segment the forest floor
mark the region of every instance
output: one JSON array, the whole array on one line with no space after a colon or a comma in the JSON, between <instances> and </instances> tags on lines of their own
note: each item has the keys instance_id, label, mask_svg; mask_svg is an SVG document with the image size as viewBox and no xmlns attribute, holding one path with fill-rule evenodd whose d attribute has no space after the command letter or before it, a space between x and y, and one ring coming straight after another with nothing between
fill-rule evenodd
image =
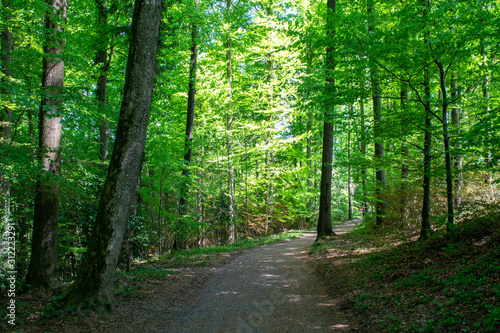
<instances>
[{"instance_id":1,"label":"forest floor","mask_svg":"<svg viewBox=\"0 0 500 333\"><path fill-rule=\"evenodd\" d=\"M315 236L315 232L308 232L298 238L242 251L217 254L201 265L189 265L193 267L172 267L172 263L158 261L144 264L133 269L134 274L119 275L117 295L118 304L115 314L107 317L97 317L93 314L59 314L46 308L43 312L25 313L15 331L23 332L201 332L312 332L351 331L352 323L335 309L322 282L315 274L315 266L309 255ZM40 292L25 295L23 301L30 304L32 309L47 303L52 295ZM354 228L355 223L349 221L342 228Z\"/></svg>"},{"instance_id":2,"label":"forest floor","mask_svg":"<svg viewBox=\"0 0 500 333\"><path fill-rule=\"evenodd\" d=\"M344 315L353 319L359 332L479 332L500 332L500 206L492 209L473 213L461 218L452 234L445 234L444 228L436 229L428 241L418 241L419 232L400 229L394 225L378 228L364 226L348 234L335 236L315 243L311 252L317 264L317 272L328 285L330 299Z\"/></svg>"},{"instance_id":3,"label":"forest floor","mask_svg":"<svg viewBox=\"0 0 500 333\"><path fill-rule=\"evenodd\" d=\"M349 233L361 220L348 221L335 227L337 235L314 243L315 233L309 232L298 238L242 251L225 252L206 256L195 262L160 260L137 264L130 273L119 272L117 279L117 306L115 314L107 317L97 317L92 313L68 313L62 314L48 304L59 295L53 292L30 293L20 296L19 322L14 332L145 332L374 332L496 332L500 327L500 234L500 214L485 217L458 230L452 238L436 237L426 242L416 242L417 235L365 228Z\"/></svg>"}]
</instances>

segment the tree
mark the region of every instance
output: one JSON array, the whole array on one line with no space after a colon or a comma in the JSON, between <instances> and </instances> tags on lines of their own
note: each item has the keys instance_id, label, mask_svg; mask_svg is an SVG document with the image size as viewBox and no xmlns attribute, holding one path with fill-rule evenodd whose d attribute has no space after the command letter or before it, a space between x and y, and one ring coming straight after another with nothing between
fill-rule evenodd
<instances>
[{"instance_id":1,"label":"tree","mask_svg":"<svg viewBox=\"0 0 500 333\"><path fill-rule=\"evenodd\" d=\"M333 39L335 35L334 20L335 7L336 3L335 0L327 0L327 19L326 28L329 44L326 51L326 88L327 94L329 94L325 108L323 134L323 143L322 162L320 192L320 200L319 215L317 229L317 240L323 237L334 235L331 223L331 198L332 176L333 148L333 120L334 98L333 93L335 82L334 73L335 67Z\"/></svg>"},{"instance_id":2,"label":"tree","mask_svg":"<svg viewBox=\"0 0 500 333\"><path fill-rule=\"evenodd\" d=\"M5 26L1 27L1 61L0 65L3 76L1 81L2 87L0 93L5 96L4 99L7 105L1 105L0 116L0 147L6 145L10 144L11 140L12 113L11 100L12 91L10 87L12 75L12 68L13 34L9 28L12 7L9 0L2 2L6 12L5 22ZM7 175L2 171L0 174L0 209L1 213L0 220L0 233L2 232L3 225L9 221L10 215L10 183Z\"/></svg>"},{"instance_id":3,"label":"tree","mask_svg":"<svg viewBox=\"0 0 500 333\"><path fill-rule=\"evenodd\" d=\"M65 45L64 28L67 12L67 0L47 0L47 7L45 23L45 37L42 82L42 99L39 114L39 133L38 156L43 169L40 178L37 182L36 189L31 258L26 281L33 287L53 287L59 285L58 266L58 231L60 200L61 153L60 149L62 132L62 104L64 80L64 62L62 54Z\"/></svg>"},{"instance_id":4,"label":"tree","mask_svg":"<svg viewBox=\"0 0 500 333\"><path fill-rule=\"evenodd\" d=\"M233 140L233 122L234 118L233 109L233 74L232 51L232 43L231 30L233 10L231 0L226 0L226 11L228 23L228 29L226 39L226 62L227 88L227 109L225 117L226 117L227 145L227 154L228 164L227 168L228 200L229 230L230 233L229 240L232 244L236 239L236 231L234 187L234 168L232 160Z\"/></svg>"},{"instance_id":5,"label":"tree","mask_svg":"<svg viewBox=\"0 0 500 333\"><path fill-rule=\"evenodd\" d=\"M196 82L196 76L198 53L198 46L197 42L198 28L197 24L192 24L192 28L191 39L192 43L191 50L191 60L189 76L187 112L185 145L185 153L184 158L185 164L182 173L180 196L179 209L179 224L177 227L173 248L176 249L182 249L186 247L185 243L184 224L182 220L187 211L189 172L189 168L192 157L192 144L194 124L195 112Z\"/></svg>"},{"instance_id":6,"label":"tree","mask_svg":"<svg viewBox=\"0 0 500 333\"><path fill-rule=\"evenodd\" d=\"M99 17L98 20L99 33L100 37L96 44L97 53L96 58L98 63L101 67L97 83L97 91L96 91L101 118L100 131L100 158L102 162L107 159L108 154L110 130L109 127L109 122L107 119L107 103L108 105L107 91L108 71L111 63L112 51L108 54L108 35L107 28L108 10L106 0L95 0L98 10Z\"/></svg>"},{"instance_id":7,"label":"tree","mask_svg":"<svg viewBox=\"0 0 500 333\"><path fill-rule=\"evenodd\" d=\"M125 81L125 85L116 138L105 183L101 195L97 215L87 249L76 280L69 290L65 300L68 305L88 305L95 306L98 312L109 313L114 311L113 282L130 207L131 199L140 173L141 161L143 156L156 68L156 57L159 29L161 18L161 0L136 0L134 6L131 39Z\"/></svg>"},{"instance_id":8,"label":"tree","mask_svg":"<svg viewBox=\"0 0 500 333\"><path fill-rule=\"evenodd\" d=\"M370 75L372 94L374 125L375 149L375 163L377 164L376 173L376 224L380 226L383 222L386 215L387 208L387 204L383 198L386 185L386 172L383 166L384 158L384 143L382 139L383 130L382 125L383 118L382 111L382 100L380 82L378 65L373 63L370 65ZM375 9L374 1L370 1L368 5L368 11L370 18L368 29L372 33L375 29L374 9ZM375 57L372 53L371 57Z\"/></svg>"}]
</instances>

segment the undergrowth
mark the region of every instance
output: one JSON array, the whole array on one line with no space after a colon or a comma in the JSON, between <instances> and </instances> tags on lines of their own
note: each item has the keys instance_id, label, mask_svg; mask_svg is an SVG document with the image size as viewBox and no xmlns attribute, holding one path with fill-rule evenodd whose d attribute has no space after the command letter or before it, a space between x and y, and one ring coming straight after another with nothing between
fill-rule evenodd
<instances>
[{"instance_id":1,"label":"undergrowth","mask_svg":"<svg viewBox=\"0 0 500 333\"><path fill-rule=\"evenodd\" d=\"M398 237L391 236L387 231L369 229L317 243L311 252L319 258L319 269L326 278L331 281L332 293L343 294L340 308L353 314L359 321L360 328L369 332L494 332L500 331L500 214L495 212L487 216L471 218L459 224L452 235L435 233L431 239L425 242L417 241L409 235ZM337 257L343 258L335 264Z\"/></svg>"}]
</instances>

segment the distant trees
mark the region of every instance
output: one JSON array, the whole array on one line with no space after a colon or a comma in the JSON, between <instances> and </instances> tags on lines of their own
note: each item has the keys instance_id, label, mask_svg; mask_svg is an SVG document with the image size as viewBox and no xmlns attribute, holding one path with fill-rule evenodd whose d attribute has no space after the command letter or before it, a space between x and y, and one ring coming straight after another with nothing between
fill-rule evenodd
<instances>
[{"instance_id":1,"label":"distant trees","mask_svg":"<svg viewBox=\"0 0 500 333\"><path fill-rule=\"evenodd\" d=\"M362 2L181 0L165 2L155 65L141 75L155 81L147 135L123 124L119 114L121 100L124 114L132 109L130 91L139 87L124 82L127 67L135 63L126 57L131 44L132 1L73 0L65 15L63 1L30 1L4 0L2 11L2 61L0 89L1 177L3 221L16 222L19 277L41 286L57 285L57 280L71 281L92 262L102 265L94 271L111 273L113 266L91 258L107 255L102 248L111 241L119 249L120 238L98 239L94 234L109 235L108 231L125 229L133 256L138 257L179 249L226 243L318 223L320 235L331 235L331 224L336 220L359 217L364 209L366 224L420 230L424 240L434 229L452 227L477 200L493 202L499 195L497 185L499 156L495 151L500 133L498 80L494 80L498 54L499 11L497 2L435 2L423 0L415 4L379 0ZM110 185L120 177L116 160L106 156L135 136L145 135L144 155L135 151L129 177L135 189L119 198L108 196ZM126 206L119 218L103 209L112 202ZM124 221L128 201L135 213ZM156 1L142 0L141 4L149 6ZM93 281L94 274L81 277ZM106 182L106 168L112 172ZM49 26L43 29L45 15Z\"/></svg>"}]
</instances>

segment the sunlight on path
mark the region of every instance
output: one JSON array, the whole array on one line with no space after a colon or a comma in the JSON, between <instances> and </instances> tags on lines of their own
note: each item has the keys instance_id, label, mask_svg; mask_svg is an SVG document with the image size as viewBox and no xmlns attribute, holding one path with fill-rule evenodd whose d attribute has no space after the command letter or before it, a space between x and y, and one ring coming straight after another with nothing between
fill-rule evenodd
<instances>
[{"instance_id":1,"label":"sunlight on path","mask_svg":"<svg viewBox=\"0 0 500 333\"><path fill-rule=\"evenodd\" d=\"M351 328L339 312L334 310L334 306L321 282L315 274L308 254L316 236L315 232L309 232L298 238L250 250L217 272L200 292L199 298L189 305L177 310L168 326L168 332L194 332L198 333L225 332L244 332L248 333L259 332L279 333L286 332L336 332L347 331Z\"/></svg>"},{"instance_id":2,"label":"sunlight on path","mask_svg":"<svg viewBox=\"0 0 500 333\"><path fill-rule=\"evenodd\" d=\"M356 226L362 223L363 219L359 218L361 219L356 219L343 222L340 224L333 227L333 231L337 234L344 234L349 232L355 229Z\"/></svg>"}]
</instances>

